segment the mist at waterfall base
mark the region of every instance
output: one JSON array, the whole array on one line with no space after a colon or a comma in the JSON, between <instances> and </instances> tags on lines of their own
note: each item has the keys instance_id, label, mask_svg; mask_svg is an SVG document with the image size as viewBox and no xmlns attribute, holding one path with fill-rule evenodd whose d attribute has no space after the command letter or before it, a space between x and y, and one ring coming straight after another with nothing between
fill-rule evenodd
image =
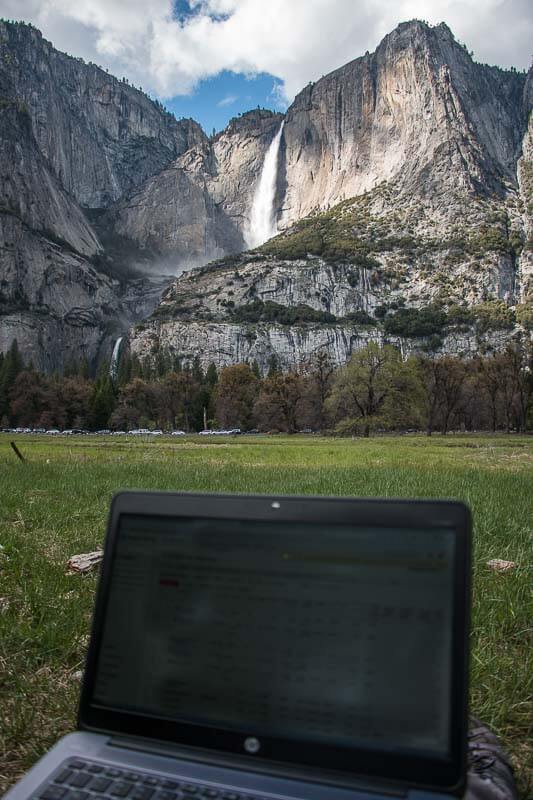
<instances>
[{"instance_id":1,"label":"mist at waterfall base","mask_svg":"<svg viewBox=\"0 0 533 800\"><path fill-rule=\"evenodd\" d=\"M252 248L260 245L277 234L274 205L277 177L279 147L283 130L284 122L282 122L266 153L259 181L253 199L248 230L245 235L247 245Z\"/></svg>"}]
</instances>

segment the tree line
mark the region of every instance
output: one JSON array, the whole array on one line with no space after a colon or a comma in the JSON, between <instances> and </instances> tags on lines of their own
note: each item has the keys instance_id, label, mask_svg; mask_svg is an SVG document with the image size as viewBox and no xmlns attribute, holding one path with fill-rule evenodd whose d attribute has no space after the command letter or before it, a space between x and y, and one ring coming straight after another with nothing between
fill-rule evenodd
<instances>
[{"instance_id":1,"label":"tree line","mask_svg":"<svg viewBox=\"0 0 533 800\"><path fill-rule=\"evenodd\" d=\"M212 363L204 372L198 359L185 366L161 350L149 364L124 351L116 374L112 379L108 363L103 363L97 374L91 377L87 363L72 365L60 375L45 375L24 363L15 340L6 354L0 354L0 423L2 427L67 428L130 430L136 428L180 429L191 432L209 428L291 432L307 430L367 436L376 431L425 430L429 435L437 431L445 434L452 429L527 432L533 426L533 348L530 342L515 342L503 352L465 360L449 355L438 358L412 356L404 360L395 346L372 344L354 353L348 363L336 368L325 352L319 352L297 371L281 372L273 356L267 375L262 378L257 363L242 363L218 369Z\"/></svg>"}]
</instances>

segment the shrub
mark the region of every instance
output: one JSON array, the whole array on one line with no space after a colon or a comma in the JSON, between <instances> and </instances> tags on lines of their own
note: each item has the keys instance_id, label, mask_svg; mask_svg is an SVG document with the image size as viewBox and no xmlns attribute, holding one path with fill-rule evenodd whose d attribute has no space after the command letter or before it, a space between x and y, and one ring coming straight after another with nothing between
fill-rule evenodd
<instances>
[{"instance_id":1,"label":"shrub","mask_svg":"<svg viewBox=\"0 0 533 800\"><path fill-rule=\"evenodd\" d=\"M272 301L255 300L251 303L239 307L234 310L232 318L236 321L252 323L263 322L274 322L284 325L292 325L304 322L326 323L331 324L336 322L337 318L329 312L316 310L305 304L300 304L296 306L284 306Z\"/></svg>"},{"instance_id":2,"label":"shrub","mask_svg":"<svg viewBox=\"0 0 533 800\"><path fill-rule=\"evenodd\" d=\"M351 322L363 326L375 326L377 323L375 319L369 315L366 311L362 310L358 310L348 314L342 318L342 322Z\"/></svg>"},{"instance_id":3,"label":"shrub","mask_svg":"<svg viewBox=\"0 0 533 800\"><path fill-rule=\"evenodd\" d=\"M433 306L429 306L420 309L412 308L401 308L393 314L389 314L385 317L384 324L384 329L386 333L409 337L430 336L441 332L446 323L446 315L440 308Z\"/></svg>"},{"instance_id":4,"label":"shrub","mask_svg":"<svg viewBox=\"0 0 533 800\"><path fill-rule=\"evenodd\" d=\"M448 309L448 324L453 325L458 325L463 326L472 324L474 320L474 316L472 310L463 305L453 304Z\"/></svg>"},{"instance_id":5,"label":"shrub","mask_svg":"<svg viewBox=\"0 0 533 800\"><path fill-rule=\"evenodd\" d=\"M523 326L527 330L533 330L533 303L525 303L516 306L515 313L516 318L517 322Z\"/></svg>"},{"instance_id":6,"label":"shrub","mask_svg":"<svg viewBox=\"0 0 533 800\"><path fill-rule=\"evenodd\" d=\"M484 332L488 330L499 330L512 328L515 322L515 316L513 312L503 301L497 300L493 300L479 304L472 309L472 312L476 322L476 327L479 332Z\"/></svg>"}]
</instances>

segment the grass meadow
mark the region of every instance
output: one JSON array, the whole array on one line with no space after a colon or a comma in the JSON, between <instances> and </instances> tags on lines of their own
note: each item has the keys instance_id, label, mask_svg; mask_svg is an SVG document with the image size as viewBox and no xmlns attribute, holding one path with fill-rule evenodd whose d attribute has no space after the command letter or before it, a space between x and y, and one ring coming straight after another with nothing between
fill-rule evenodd
<instances>
[{"instance_id":1,"label":"grass meadow","mask_svg":"<svg viewBox=\"0 0 533 800\"><path fill-rule=\"evenodd\" d=\"M531 573L532 555L533 438L514 436L414 436L361 439L330 439L308 436L261 436L211 440L200 437L139 439L131 437L49 437L0 435L0 794L63 734L74 728L80 672L83 668L97 575L65 575L65 564L71 555L101 548L110 498L120 488L403 497L456 498L470 504L474 521L474 581L471 674L471 711L495 728L511 754L517 774L521 799L533 792L533 609ZM495 557L517 562L517 569L508 573L494 573L486 563ZM8 443L15 438L27 462L18 461Z\"/></svg>"}]
</instances>

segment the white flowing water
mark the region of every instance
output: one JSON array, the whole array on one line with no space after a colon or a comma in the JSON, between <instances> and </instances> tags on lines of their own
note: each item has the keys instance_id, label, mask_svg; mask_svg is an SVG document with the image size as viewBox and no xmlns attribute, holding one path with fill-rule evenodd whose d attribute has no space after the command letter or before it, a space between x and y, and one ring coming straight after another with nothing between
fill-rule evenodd
<instances>
[{"instance_id":1,"label":"white flowing water","mask_svg":"<svg viewBox=\"0 0 533 800\"><path fill-rule=\"evenodd\" d=\"M279 148L284 122L283 121L265 156L258 185L255 191L252 204L249 227L245 237L248 247L256 247L273 237L277 232L274 210Z\"/></svg>"},{"instance_id":2,"label":"white flowing water","mask_svg":"<svg viewBox=\"0 0 533 800\"><path fill-rule=\"evenodd\" d=\"M113 350L111 358L110 367L110 376L113 381L115 381L117 376L120 354L120 350L123 337L119 337L116 341Z\"/></svg>"}]
</instances>

